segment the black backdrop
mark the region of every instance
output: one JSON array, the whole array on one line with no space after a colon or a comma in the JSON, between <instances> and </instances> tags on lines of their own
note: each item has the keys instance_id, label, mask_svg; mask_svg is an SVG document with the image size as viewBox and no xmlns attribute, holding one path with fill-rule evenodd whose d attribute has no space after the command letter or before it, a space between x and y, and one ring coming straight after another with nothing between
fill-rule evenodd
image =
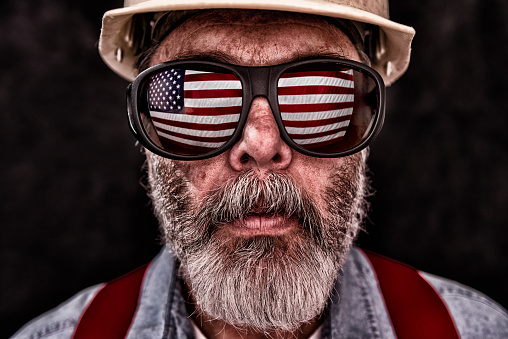
<instances>
[{"instance_id":1,"label":"black backdrop","mask_svg":"<svg viewBox=\"0 0 508 339\"><path fill-rule=\"evenodd\" d=\"M102 12L121 5L119 0L77 2L68 0L7 0L0 4L1 71L0 76L0 181L1 225L0 244L1 338L10 335L26 321L56 305L86 286L109 280L146 262L158 251L156 223L140 181L143 158L128 130L124 105L125 83L103 65L96 50ZM391 6L392 19L416 27L411 68L405 76L388 90L388 112L384 130L372 146L370 165L376 194L371 200L373 209L367 226L369 234L361 234L360 245L430 272L465 283L482 291L507 307L508 201L508 107L505 62L508 58L508 3L502 0L392 0Z\"/></svg>"}]
</instances>

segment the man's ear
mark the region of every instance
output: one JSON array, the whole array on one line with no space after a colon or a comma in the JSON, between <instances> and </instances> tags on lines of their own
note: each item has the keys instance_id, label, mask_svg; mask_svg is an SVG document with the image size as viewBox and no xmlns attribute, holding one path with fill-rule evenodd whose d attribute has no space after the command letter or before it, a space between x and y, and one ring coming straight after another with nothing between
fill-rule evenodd
<instances>
[{"instance_id":1,"label":"man's ear","mask_svg":"<svg viewBox=\"0 0 508 339\"><path fill-rule=\"evenodd\" d=\"M147 174L149 178L153 173L151 173L152 169L152 158L154 155L148 150L143 146L141 146L140 150L145 156L145 160L142 166L142 169L147 171Z\"/></svg>"}]
</instances>

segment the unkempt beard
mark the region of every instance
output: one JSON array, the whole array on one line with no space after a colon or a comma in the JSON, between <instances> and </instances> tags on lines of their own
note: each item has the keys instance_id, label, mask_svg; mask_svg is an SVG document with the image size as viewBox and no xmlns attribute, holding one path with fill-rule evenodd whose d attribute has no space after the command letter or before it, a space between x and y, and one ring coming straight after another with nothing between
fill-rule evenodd
<instances>
[{"instance_id":1,"label":"unkempt beard","mask_svg":"<svg viewBox=\"0 0 508 339\"><path fill-rule=\"evenodd\" d=\"M165 243L170 246L181 263L181 274L190 288L198 310L211 317L241 328L248 328L263 332L293 331L322 313L332 292L333 287L359 229L367 207L365 196L368 189L366 166L367 150L346 158L330 180L330 186L326 188L323 198L327 205L327 213L322 213L308 193L299 188L289 176L272 171L262 180L252 171L246 172L207 195L198 206L189 190L189 184L178 163L149 154L149 180L151 197ZM269 215L276 214L299 220L300 227L278 236L235 236L223 225L244 218L253 209Z\"/></svg>"}]
</instances>

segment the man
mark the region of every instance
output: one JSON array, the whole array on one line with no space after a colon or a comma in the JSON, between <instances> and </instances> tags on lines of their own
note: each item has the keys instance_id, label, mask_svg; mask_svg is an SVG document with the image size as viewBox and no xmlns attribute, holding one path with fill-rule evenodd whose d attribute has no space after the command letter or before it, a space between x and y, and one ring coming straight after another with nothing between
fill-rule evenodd
<instances>
[{"instance_id":1,"label":"man","mask_svg":"<svg viewBox=\"0 0 508 339\"><path fill-rule=\"evenodd\" d=\"M233 4L218 2L201 3L157 1L132 2L126 8L108 12L104 19L100 49L106 64L133 82L129 87L129 121L136 136L146 150L151 195L166 247L147 269L130 274L142 282L126 285L126 278L105 286L92 287L18 332L15 338L36 337L56 338L79 337L179 338L196 337L216 338L259 337L289 338L398 337L437 333L450 338L450 327L464 337L505 337L508 333L508 316L505 310L482 295L463 286L433 276L386 264L382 259L351 248L365 214L368 183L366 176L367 145L380 130L384 112L384 85L394 82L407 68L412 29L387 20L387 2L370 1L278 3L237 1ZM390 288L403 280L414 299L392 301ZM412 306L427 305L421 294L439 302L429 315ZM380 261L394 270L388 283L382 278L385 271L374 268ZM140 296L118 285L140 288ZM128 321L116 319L129 308ZM423 287L414 287L410 281L415 277ZM132 308L125 302L133 296L136 300ZM397 290L394 295L406 295L406 290ZM398 313L416 315L408 319Z\"/></svg>"}]
</instances>

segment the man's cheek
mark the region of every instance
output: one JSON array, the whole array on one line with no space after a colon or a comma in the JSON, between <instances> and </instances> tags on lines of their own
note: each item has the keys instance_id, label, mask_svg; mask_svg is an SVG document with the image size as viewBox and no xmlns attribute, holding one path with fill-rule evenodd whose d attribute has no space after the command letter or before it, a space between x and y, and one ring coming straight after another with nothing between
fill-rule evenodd
<instances>
[{"instance_id":1,"label":"man's cheek","mask_svg":"<svg viewBox=\"0 0 508 339\"><path fill-rule=\"evenodd\" d=\"M192 193L195 193L196 198L201 199L213 191L222 187L234 174L229 169L225 161L225 155L222 154L213 158L203 160L187 162L178 162L178 167L182 166L182 172L189 182Z\"/></svg>"},{"instance_id":2,"label":"man's cheek","mask_svg":"<svg viewBox=\"0 0 508 339\"><path fill-rule=\"evenodd\" d=\"M324 199L326 189L332 185L332 178L337 169L333 161L326 159L324 159L329 161L323 161L323 159L313 158L309 159L299 159L295 162L298 162L297 171L293 170L290 174L294 181L304 192L308 194L318 207L321 213L327 213L327 205Z\"/></svg>"}]
</instances>

